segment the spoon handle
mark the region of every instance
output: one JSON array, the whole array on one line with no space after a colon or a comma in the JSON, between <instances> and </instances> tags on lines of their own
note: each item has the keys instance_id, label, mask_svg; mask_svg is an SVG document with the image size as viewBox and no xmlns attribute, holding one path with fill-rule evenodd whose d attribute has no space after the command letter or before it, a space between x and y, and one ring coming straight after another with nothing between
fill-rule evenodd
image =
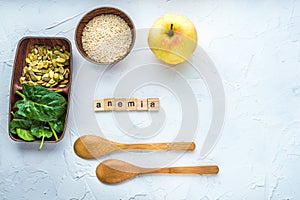
<instances>
[{"instance_id":1,"label":"spoon handle","mask_svg":"<svg viewBox=\"0 0 300 200\"><path fill-rule=\"evenodd\" d=\"M206 165L204 166L194 166L176 167L172 167L160 168L152 171L149 173L159 173L176 174L217 174L219 171L219 169L217 165Z\"/></svg>"},{"instance_id":2,"label":"spoon handle","mask_svg":"<svg viewBox=\"0 0 300 200\"><path fill-rule=\"evenodd\" d=\"M171 143L157 143L133 144L126 144L116 143L117 146L121 149L129 149L134 150L132 149L143 150L187 150L191 151L195 149L195 143L193 142L175 142Z\"/></svg>"}]
</instances>

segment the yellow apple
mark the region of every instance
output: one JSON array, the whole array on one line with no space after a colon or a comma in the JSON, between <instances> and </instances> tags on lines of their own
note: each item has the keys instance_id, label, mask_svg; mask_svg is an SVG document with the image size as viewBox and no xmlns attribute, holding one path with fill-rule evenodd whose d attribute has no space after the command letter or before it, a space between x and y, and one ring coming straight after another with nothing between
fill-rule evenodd
<instances>
[{"instance_id":1,"label":"yellow apple","mask_svg":"<svg viewBox=\"0 0 300 200\"><path fill-rule=\"evenodd\" d=\"M197 47L197 32L195 27L193 23L187 18L183 16L175 14L166 14L157 19L152 26L149 31L148 38L148 43L149 47L156 57L165 62L169 64L177 64L183 62L189 58Z\"/></svg>"}]
</instances>

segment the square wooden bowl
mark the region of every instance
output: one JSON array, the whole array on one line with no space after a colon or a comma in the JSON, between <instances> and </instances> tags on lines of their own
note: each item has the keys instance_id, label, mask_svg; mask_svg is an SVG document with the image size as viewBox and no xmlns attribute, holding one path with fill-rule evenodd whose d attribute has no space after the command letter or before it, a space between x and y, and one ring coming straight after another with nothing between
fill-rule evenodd
<instances>
[{"instance_id":1,"label":"square wooden bowl","mask_svg":"<svg viewBox=\"0 0 300 200\"><path fill-rule=\"evenodd\" d=\"M86 60L95 64L113 64L118 62L126 57L130 52L134 45L135 39L135 27L133 22L129 16L124 12L116 8L110 7L100 7L102 8L97 8L85 14L79 22L76 28L75 33L75 40L76 46L79 52ZM83 48L82 41L82 34L85 27L88 23L91 20L95 17L96 17L103 14L111 14L116 15L122 18L127 24L131 30L132 37L132 41L127 53L121 58L117 60L112 63L101 63L94 60L88 56L88 55Z\"/></svg>"},{"instance_id":2,"label":"square wooden bowl","mask_svg":"<svg viewBox=\"0 0 300 200\"><path fill-rule=\"evenodd\" d=\"M64 131L58 134L58 141L53 136L49 139L45 137L45 142L49 142L51 143L59 141L63 138L66 128L69 109L69 101L71 85L72 71L72 64L73 60L72 55L72 47L70 42L68 39L61 37L24 37L19 41L16 52L13 69L11 84L10 97L10 112L14 112L18 110L14 108L14 104L21 98L16 93L17 90L22 90L22 85L20 82L20 78L22 74L23 69L26 64L25 60L27 56L30 51L32 46L37 45L46 45L52 47L56 46L54 45L64 46L69 53L70 51L70 59L68 67L70 71L68 84L64 88L54 87L49 90L62 90L61 94L64 96L67 102L67 108L64 127ZM15 141L27 142L20 138L15 134L9 132L10 138ZM12 113L9 116L9 124L13 118ZM40 139L37 139L32 142L40 142Z\"/></svg>"}]
</instances>

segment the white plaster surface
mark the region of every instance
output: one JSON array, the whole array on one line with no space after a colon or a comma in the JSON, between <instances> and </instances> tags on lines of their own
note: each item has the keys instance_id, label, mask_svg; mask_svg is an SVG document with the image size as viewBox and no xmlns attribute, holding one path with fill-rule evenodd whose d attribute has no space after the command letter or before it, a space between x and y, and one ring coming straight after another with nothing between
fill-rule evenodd
<instances>
[{"instance_id":1,"label":"white plaster surface","mask_svg":"<svg viewBox=\"0 0 300 200\"><path fill-rule=\"evenodd\" d=\"M55 1L41 1L37 0L21 1L0 0L0 25L0 178L0 199L88 199L137 200L199 200L218 199L222 200L249 199L300 199L300 40L300 0L264 0L258 1L240 0L183 1L179 0L125 1ZM199 43L213 61L223 81L226 98L226 117L221 138L208 156L204 158L199 158L199 147L195 152L183 154L171 164L175 166L183 165L218 164L221 172L216 176L182 175L152 175L142 176L117 185L106 185L98 181L94 172L98 163L105 159L120 158L127 153L112 154L98 160L87 161L77 157L73 151L73 143L82 132L78 134L73 114L69 118L67 131L63 140L56 144L45 144L42 151L37 151L38 144L26 143L17 143L11 140L7 130L9 107L9 97L12 68L18 41L24 36L64 36L72 42L74 59L74 80L80 67L85 62L76 49L74 41L74 33L76 25L84 13L94 8L103 6L113 6L121 9L131 16L137 29L149 28L156 18L166 13L177 13L189 17L194 23L198 31ZM111 139L127 142L133 142L118 132L118 137L111 135ZM111 131L117 129L109 124L104 125L104 130ZM169 94L163 98L175 104ZM144 123L148 123L148 116L143 116ZM76 94L76 88L72 87L72 93ZM198 97L203 88L198 88ZM71 113L77 112L72 106ZM151 165L151 161L147 160L146 165ZM197 85L197 78L192 82ZM196 136L195 141L202 141ZM203 100L205 106L205 96Z\"/></svg>"}]
</instances>

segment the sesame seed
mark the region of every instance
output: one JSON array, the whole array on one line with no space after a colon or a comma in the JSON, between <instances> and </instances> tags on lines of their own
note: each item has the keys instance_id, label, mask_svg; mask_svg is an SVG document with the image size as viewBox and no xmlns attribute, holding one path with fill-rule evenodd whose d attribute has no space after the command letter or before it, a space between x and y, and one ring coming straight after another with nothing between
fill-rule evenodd
<instances>
[{"instance_id":1,"label":"sesame seed","mask_svg":"<svg viewBox=\"0 0 300 200\"><path fill-rule=\"evenodd\" d=\"M126 22L120 17L116 15L112 14L103 14L95 17L87 23L82 33L82 44L84 50L90 58L97 62L102 63L112 63L124 57L128 52L130 48L132 41L132 34L130 28Z\"/></svg>"}]
</instances>

